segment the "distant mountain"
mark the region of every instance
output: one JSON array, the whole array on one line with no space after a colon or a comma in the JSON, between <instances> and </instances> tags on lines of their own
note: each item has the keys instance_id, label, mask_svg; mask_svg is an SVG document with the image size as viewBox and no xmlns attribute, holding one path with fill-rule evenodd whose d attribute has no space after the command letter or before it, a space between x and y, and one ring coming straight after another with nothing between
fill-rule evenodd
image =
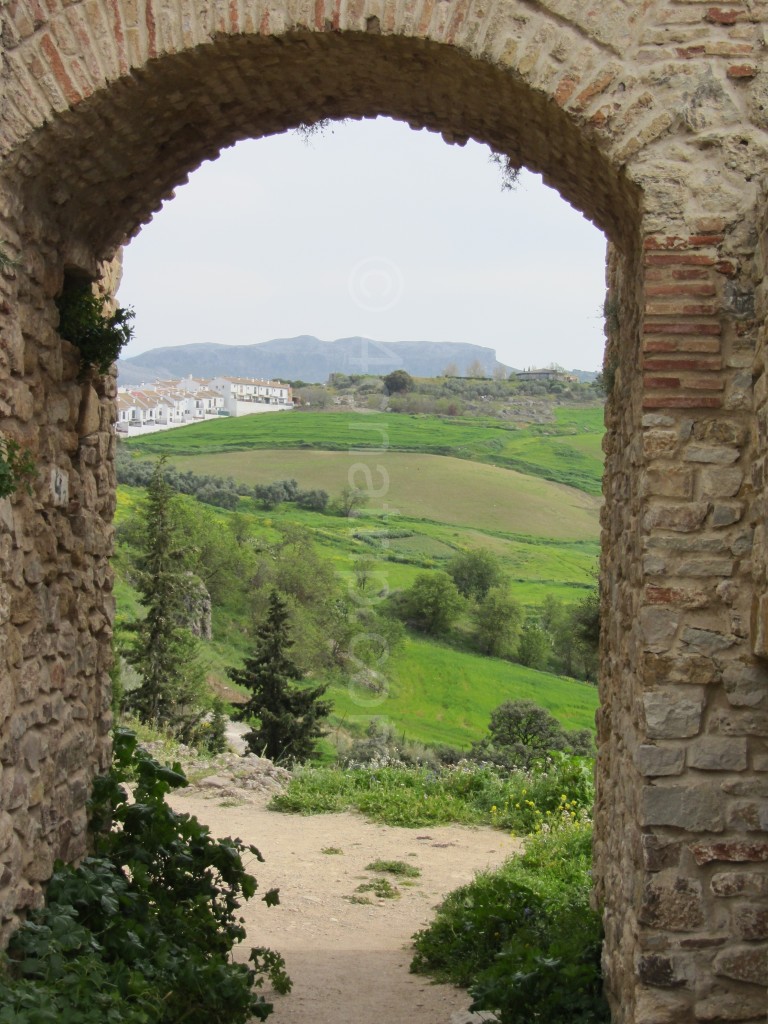
<instances>
[{"instance_id":1,"label":"distant mountain","mask_svg":"<svg viewBox=\"0 0 768 1024\"><path fill-rule=\"evenodd\" d=\"M231 345L208 343L158 348L118 362L119 383L130 386L165 378L177 378L188 375L210 377L220 374L324 383L332 372L385 375L395 369L403 369L415 376L431 377L440 375L452 363L462 374L472 362L479 362L489 376L498 365L494 349L467 343L416 341L380 342L359 337L322 341L310 335L287 339L277 339L253 345Z\"/></svg>"}]
</instances>

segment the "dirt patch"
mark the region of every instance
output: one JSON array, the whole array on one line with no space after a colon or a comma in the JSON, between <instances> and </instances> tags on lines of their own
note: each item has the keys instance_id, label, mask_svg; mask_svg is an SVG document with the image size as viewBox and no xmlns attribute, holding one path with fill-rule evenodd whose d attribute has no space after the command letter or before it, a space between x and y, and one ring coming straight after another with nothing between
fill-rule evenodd
<instances>
[{"instance_id":1,"label":"dirt patch","mask_svg":"<svg viewBox=\"0 0 768 1024\"><path fill-rule=\"evenodd\" d=\"M292 994L275 998L274 1024L468 1024L485 1018L467 1011L470 1000L466 992L447 985L431 985L427 979L409 974L411 935L430 921L435 906L447 892L471 880L478 870L497 865L520 848L520 841L493 829L455 826L417 829L395 828L374 824L352 813L303 817L266 811L267 793L250 790L242 801L231 795L196 787L176 792L171 799L176 808L194 814L218 836L233 835L257 846L267 861L251 865L262 892L277 886L280 890L281 906L269 909L257 899L244 909L249 937L236 951L236 958L245 959L252 945L268 945L284 954L294 985ZM400 892L396 899L380 899L371 891L358 892L358 887L382 875L365 869L375 859L406 861L422 872L409 886L393 875L386 876Z\"/></svg>"}]
</instances>

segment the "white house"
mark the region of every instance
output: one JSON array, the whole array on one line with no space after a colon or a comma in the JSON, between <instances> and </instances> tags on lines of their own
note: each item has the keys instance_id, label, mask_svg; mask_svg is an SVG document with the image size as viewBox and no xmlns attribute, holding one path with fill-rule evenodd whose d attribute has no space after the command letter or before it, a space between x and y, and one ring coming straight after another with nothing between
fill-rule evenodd
<instances>
[{"instance_id":1,"label":"white house","mask_svg":"<svg viewBox=\"0 0 768 1024\"><path fill-rule=\"evenodd\" d=\"M292 393L290 386L278 381L228 376L217 376L210 381L208 386L222 396L225 411L234 416L246 415L261 412L293 409Z\"/></svg>"}]
</instances>

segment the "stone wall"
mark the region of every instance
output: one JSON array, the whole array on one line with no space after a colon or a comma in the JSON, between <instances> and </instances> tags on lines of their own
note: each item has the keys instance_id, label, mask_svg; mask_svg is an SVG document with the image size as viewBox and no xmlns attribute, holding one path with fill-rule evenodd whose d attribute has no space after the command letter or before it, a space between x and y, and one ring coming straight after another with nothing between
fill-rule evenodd
<instances>
[{"instance_id":1,"label":"stone wall","mask_svg":"<svg viewBox=\"0 0 768 1024\"><path fill-rule=\"evenodd\" d=\"M768 994L768 792L768 600L764 523L766 478L765 255L768 90L764 50L768 5L754 0L717 6L692 0L632 2L404 0L74 0L9 0L0 9L0 242L19 265L0 274L0 430L31 448L40 470L32 492L0 504L0 927L5 934L22 911L37 902L54 855L74 859L84 851L85 800L90 780L106 760L112 603L109 563L113 499L113 380L78 383L75 354L57 336L55 300L67 271L86 273L112 293L115 253L191 169L226 145L325 117L392 115L459 144L471 136L538 172L605 231L610 241L606 371L614 383L607 411L603 568L603 644L596 823L596 898L606 917L606 981L616 1022L646 1024L765 1020Z\"/></svg>"}]
</instances>

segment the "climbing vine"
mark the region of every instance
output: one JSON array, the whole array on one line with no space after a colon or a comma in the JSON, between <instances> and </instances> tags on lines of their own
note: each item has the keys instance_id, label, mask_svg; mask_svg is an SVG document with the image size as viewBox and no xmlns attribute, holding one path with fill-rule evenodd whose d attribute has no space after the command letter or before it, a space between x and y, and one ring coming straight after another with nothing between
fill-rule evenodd
<instances>
[{"instance_id":1,"label":"climbing vine","mask_svg":"<svg viewBox=\"0 0 768 1024\"><path fill-rule=\"evenodd\" d=\"M104 312L108 299L93 294L89 283L79 281L66 285L57 302L60 317L59 324L59 335L79 349L81 360L81 376L85 376L89 367L93 367L102 375L108 373L124 346L131 340L133 333L132 321L135 315L133 309L117 307L113 313Z\"/></svg>"},{"instance_id":2,"label":"climbing vine","mask_svg":"<svg viewBox=\"0 0 768 1024\"><path fill-rule=\"evenodd\" d=\"M36 472L36 465L31 452L27 449L22 449L18 442L12 439L0 437L0 498L7 498L22 486L31 494L31 482Z\"/></svg>"}]
</instances>

